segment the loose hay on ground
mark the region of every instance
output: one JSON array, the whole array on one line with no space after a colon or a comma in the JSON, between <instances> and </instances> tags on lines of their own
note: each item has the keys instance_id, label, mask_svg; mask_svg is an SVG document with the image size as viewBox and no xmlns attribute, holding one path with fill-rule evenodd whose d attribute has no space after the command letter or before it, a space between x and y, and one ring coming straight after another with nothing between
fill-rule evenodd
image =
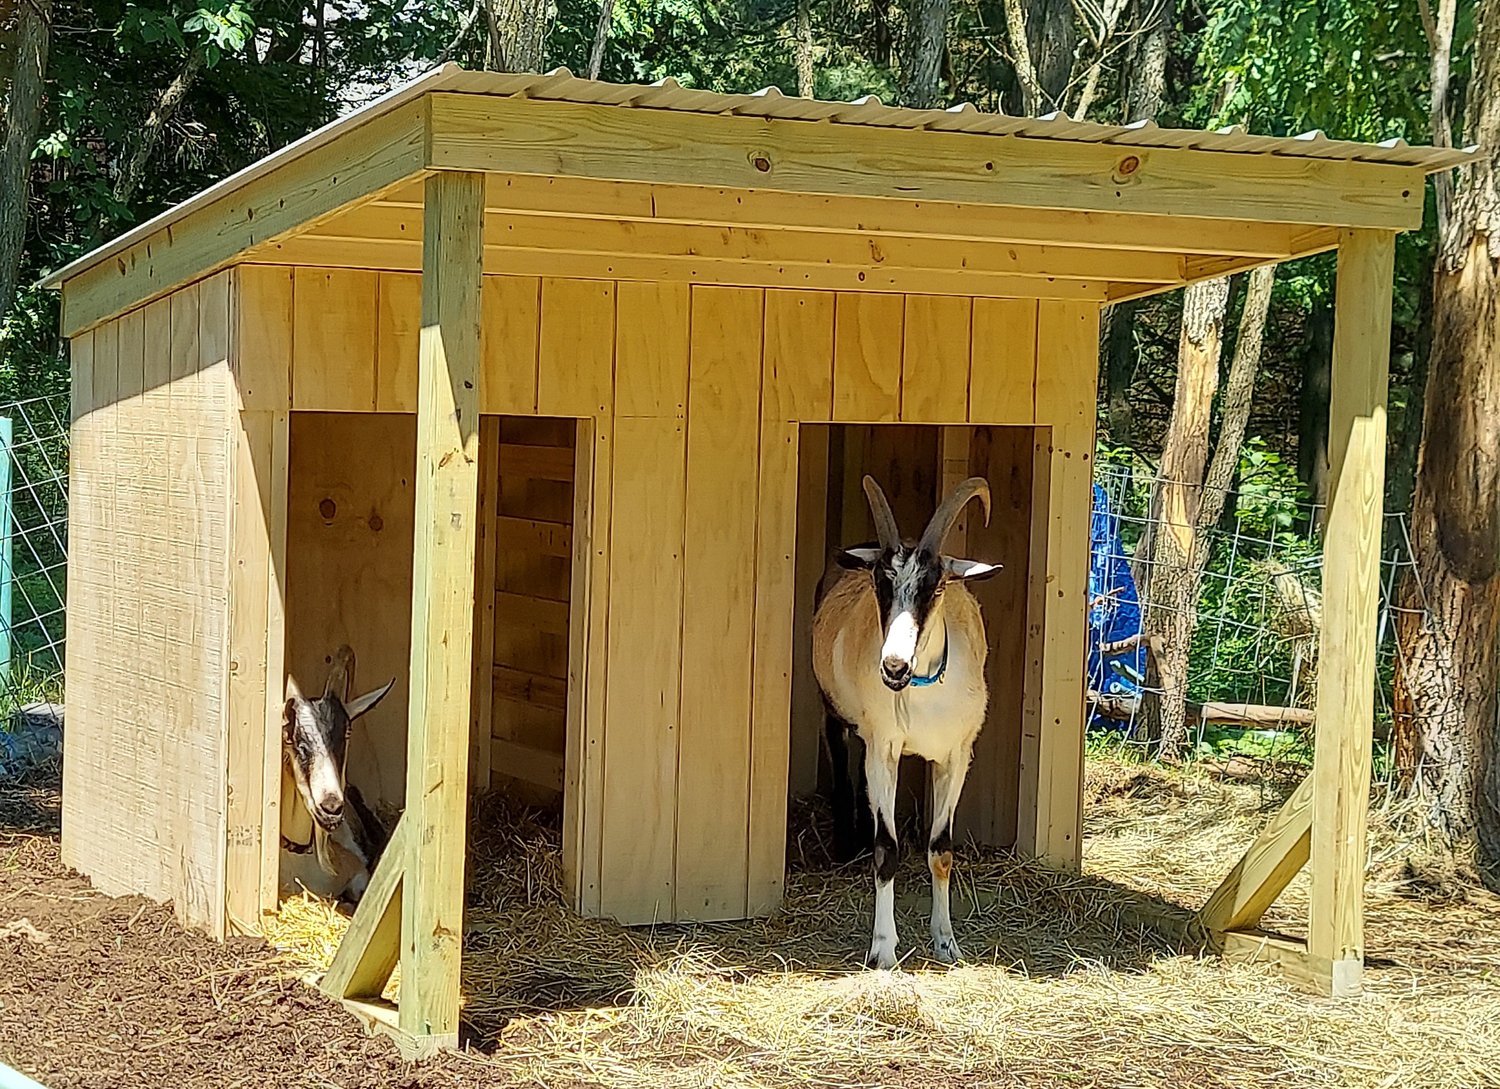
<instances>
[{"instance_id":1,"label":"loose hay on ground","mask_svg":"<svg viewBox=\"0 0 1500 1089\"><path fill-rule=\"evenodd\" d=\"M1090 771L1085 877L1054 875L1000 853L961 852L954 920L971 963L951 971L926 960L927 877L921 858L912 858L899 879L898 919L910 951L900 973L860 971L871 900L864 865L834 871L798 840L781 913L759 922L628 929L578 918L561 907L560 834L549 817L488 800L475 819L464 966L465 1018L481 1047L468 1056L507 1076L549 1085L574 1080L608 1086L927 1084L936 1076L984 1084L1105 1084L1128 1086L1500 1086L1500 940L1495 898L1479 893L1436 912L1389 881L1373 881L1368 916L1372 966L1365 998L1340 1004L1303 996L1264 968L1231 966L1198 954L1183 924L1278 804L1281 791L1097 760ZM301 971L325 968L347 920L313 899L287 901L270 935ZM1299 883L1272 921L1294 930L1307 896Z\"/></svg>"}]
</instances>

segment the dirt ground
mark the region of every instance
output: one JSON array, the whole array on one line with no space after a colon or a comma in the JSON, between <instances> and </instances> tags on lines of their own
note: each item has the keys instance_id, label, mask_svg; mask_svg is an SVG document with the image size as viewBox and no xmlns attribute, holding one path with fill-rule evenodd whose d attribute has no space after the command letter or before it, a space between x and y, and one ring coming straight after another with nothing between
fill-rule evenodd
<instances>
[{"instance_id":1,"label":"dirt ground","mask_svg":"<svg viewBox=\"0 0 1500 1089\"><path fill-rule=\"evenodd\" d=\"M768 922L641 932L575 920L557 907L555 829L514 814L501 834L475 838L476 867L504 878L471 890L465 967L467 1048L413 1068L301 980L335 948L344 919L312 901L290 901L272 932L283 948L244 938L218 944L179 929L168 906L100 895L59 862L56 778L0 786L0 1059L50 1087L214 1086L419 1087L499 1086L1063 1085L1076 1086L1500 1086L1500 910L1484 893L1448 889L1434 908L1427 878L1374 882L1371 895L1371 968L1366 997L1348 1004L1301 997L1264 969L1228 966L1162 936L1137 909L1198 903L1279 795L1256 788L1174 780L1157 773L1112 766L1091 781L1087 879L1050 877L1006 858L973 859L959 881L955 920L973 963L952 971L923 960L925 895L915 863L902 873L901 936L914 955L896 974L859 971L869 893L863 873L821 870L817 844L794 840L786 910ZM1293 925L1306 892L1293 886L1283 920Z\"/></svg>"}]
</instances>

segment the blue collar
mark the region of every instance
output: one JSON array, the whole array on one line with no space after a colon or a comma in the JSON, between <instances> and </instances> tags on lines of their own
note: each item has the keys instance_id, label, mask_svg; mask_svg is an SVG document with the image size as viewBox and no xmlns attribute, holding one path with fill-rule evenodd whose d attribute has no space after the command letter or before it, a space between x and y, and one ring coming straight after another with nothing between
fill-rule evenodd
<instances>
[{"instance_id":1,"label":"blue collar","mask_svg":"<svg viewBox=\"0 0 1500 1089\"><path fill-rule=\"evenodd\" d=\"M934 673L924 677L913 676L909 682L909 686L919 688L931 686L942 682L945 674L948 661L948 653L949 645L945 626L944 637L944 646L941 658Z\"/></svg>"}]
</instances>

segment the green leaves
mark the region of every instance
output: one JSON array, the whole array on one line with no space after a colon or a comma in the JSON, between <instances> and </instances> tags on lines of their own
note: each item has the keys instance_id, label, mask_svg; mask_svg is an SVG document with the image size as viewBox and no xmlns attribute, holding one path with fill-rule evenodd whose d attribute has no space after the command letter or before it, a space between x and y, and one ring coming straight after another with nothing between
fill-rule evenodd
<instances>
[{"instance_id":1,"label":"green leaves","mask_svg":"<svg viewBox=\"0 0 1500 1089\"><path fill-rule=\"evenodd\" d=\"M1187 112L1193 123L1213 127L1245 122L1254 131L1288 135L1317 128L1336 138L1375 141L1396 137L1424 139L1427 126L1426 45L1417 5L1401 0L1219 0L1209 5L1197 60L1201 76Z\"/></svg>"}]
</instances>

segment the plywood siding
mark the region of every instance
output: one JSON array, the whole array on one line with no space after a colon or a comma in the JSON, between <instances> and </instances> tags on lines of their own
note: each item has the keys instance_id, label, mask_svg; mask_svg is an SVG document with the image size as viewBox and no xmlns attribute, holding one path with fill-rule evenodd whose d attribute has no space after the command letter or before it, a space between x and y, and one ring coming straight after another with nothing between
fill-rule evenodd
<instances>
[{"instance_id":1,"label":"plywood siding","mask_svg":"<svg viewBox=\"0 0 1500 1089\"><path fill-rule=\"evenodd\" d=\"M821 715L807 655L813 589L830 549L872 536L860 476L875 473L909 533L921 529L947 477L982 472L995 489L995 520L954 535L976 557L1004 562L1007 573L980 589L992 641L991 710L962 815L969 832L991 843L1019 842L1067 863L1075 847L1081 669L1080 555L1086 547L1092 304L486 276L479 401L483 422L470 759L479 783L565 791L565 864L573 903L628 922L731 918L773 910L781 896L788 784L811 787ZM274 734L256 733L257 692L267 723L275 717L286 669L315 690L338 643L355 646L361 685L398 676L396 691L355 731L350 776L378 806L393 810L404 802L413 536L414 404L421 284L413 274L261 266L193 287L95 329L75 342L75 508L69 678L79 717L69 744L69 856L115 889L177 898L194 921L223 928L225 869L232 870L236 919L255 913L254 876L275 872L274 815L256 827L253 766L261 765L263 801L279 773ZM242 347L231 383L222 359ZM909 802L921 793L921 776L906 777Z\"/></svg>"},{"instance_id":2,"label":"plywood siding","mask_svg":"<svg viewBox=\"0 0 1500 1089\"><path fill-rule=\"evenodd\" d=\"M229 572L232 387L228 359L230 312L225 273L98 327L75 343L74 421L70 462L69 610L68 625L69 754L64 769L64 858L108 894L137 892L174 903L181 920L219 935L225 931L227 613L222 605Z\"/></svg>"}]
</instances>

